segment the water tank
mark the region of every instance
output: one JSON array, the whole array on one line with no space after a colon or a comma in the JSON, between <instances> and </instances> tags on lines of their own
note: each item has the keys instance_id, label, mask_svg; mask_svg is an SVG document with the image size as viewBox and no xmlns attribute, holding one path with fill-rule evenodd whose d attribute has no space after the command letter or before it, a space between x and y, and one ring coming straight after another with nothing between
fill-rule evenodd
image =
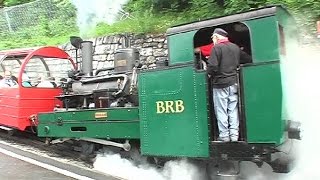
<instances>
[{"instance_id":1,"label":"water tank","mask_svg":"<svg viewBox=\"0 0 320 180\"><path fill-rule=\"evenodd\" d=\"M116 72L124 72L131 71L135 64L139 64L140 63L139 56L139 52L137 49L131 48L126 48L124 49L117 49L115 53L114 62L114 67Z\"/></svg>"}]
</instances>

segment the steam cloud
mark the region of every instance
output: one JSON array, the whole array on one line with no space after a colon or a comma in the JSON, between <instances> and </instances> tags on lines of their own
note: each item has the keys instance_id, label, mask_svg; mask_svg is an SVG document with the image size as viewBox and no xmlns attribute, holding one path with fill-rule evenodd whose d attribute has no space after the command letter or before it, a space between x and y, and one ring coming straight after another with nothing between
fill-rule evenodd
<instances>
[{"instance_id":1,"label":"steam cloud","mask_svg":"<svg viewBox=\"0 0 320 180\"><path fill-rule=\"evenodd\" d=\"M85 33L95 27L99 22L103 22L108 24L110 25L117 21L117 18L119 14L123 13L122 6L128 2L128 0L89 0L91 1L85 0L71 0L72 3L76 6L77 10L77 23L80 30L80 35L85 36L84 32Z\"/></svg>"},{"instance_id":2,"label":"steam cloud","mask_svg":"<svg viewBox=\"0 0 320 180\"><path fill-rule=\"evenodd\" d=\"M121 158L119 154L114 154L109 152L105 152L98 155L94 164L94 168L99 171L110 175L128 180L179 180L183 179L184 180L200 180L204 179L203 174L198 166L184 159L180 160L168 161L162 169L158 169L150 164L146 163L142 157L138 160L143 163L138 164L137 166L134 162L127 159Z\"/></svg>"},{"instance_id":3,"label":"steam cloud","mask_svg":"<svg viewBox=\"0 0 320 180\"><path fill-rule=\"evenodd\" d=\"M252 163L244 162L241 168L243 178L251 180L267 180L271 179L282 180L299 180L303 179L308 180L320 179L320 175L318 166L320 158L320 142L319 138L320 116L320 108L319 104L320 100L320 85L319 81L320 77L320 44L315 43L306 45L301 45L297 48L296 43L287 42L288 50L286 57L283 57L281 62L282 78L284 90L284 98L287 109L287 119L301 122L303 131L302 140L290 140L286 145L285 150L290 156L295 157L296 160L294 169L289 174L278 174L272 173L272 169L267 165L263 165L260 169Z\"/></svg>"},{"instance_id":4,"label":"steam cloud","mask_svg":"<svg viewBox=\"0 0 320 180\"><path fill-rule=\"evenodd\" d=\"M320 108L319 104L320 100L320 85L319 81L320 75L320 44L317 46L307 46L297 49L292 49L288 58L288 61L283 62L283 70L285 74L285 87L287 87L285 91L287 98L288 112L291 119L302 122L303 134L303 138L300 142L296 142L297 145L294 150L298 152L297 159L298 161L295 168L285 179L293 180L304 179L320 179L320 174L318 171L318 166L320 158L320 142L319 138L320 116Z\"/></svg>"},{"instance_id":5,"label":"steam cloud","mask_svg":"<svg viewBox=\"0 0 320 180\"><path fill-rule=\"evenodd\" d=\"M318 134L320 131L320 69L320 43L317 47L307 45L300 47L290 47L288 52L281 62L282 70L284 93L284 98L286 103L288 119L301 122L303 130L303 136L301 141L293 140L287 144L286 153L296 157L297 161L294 170L288 174L278 174L272 173L272 169L268 165L264 164L262 168L258 168L255 164L247 162L241 163L241 176L243 179L256 180L267 180L271 179L284 180L299 180L303 179L307 180L320 179L320 175L318 166L320 158L320 135ZM201 172L199 168L185 160L171 161L166 164L163 170L160 170L145 164L137 166L132 162L122 158L117 154L104 153L98 156L94 166L97 170L116 176L131 180L141 179L168 180L177 180L181 179L200 180Z\"/></svg>"}]
</instances>

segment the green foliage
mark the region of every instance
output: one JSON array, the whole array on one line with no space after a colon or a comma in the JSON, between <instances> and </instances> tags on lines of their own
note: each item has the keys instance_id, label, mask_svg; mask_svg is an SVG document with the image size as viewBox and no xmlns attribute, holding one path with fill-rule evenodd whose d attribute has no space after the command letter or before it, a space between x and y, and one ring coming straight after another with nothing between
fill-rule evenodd
<instances>
[{"instance_id":1,"label":"green foliage","mask_svg":"<svg viewBox=\"0 0 320 180\"><path fill-rule=\"evenodd\" d=\"M217 4L215 0L192 0L191 5L192 5L190 9L186 11L186 13L190 13L190 16L195 18L192 19L194 20L199 20L209 18L215 16L222 16L224 13L224 9L220 6Z\"/></svg>"},{"instance_id":2,"label":"green foliage","mask_svg":"<svg viewBox=\"0 0 320 180\"><path fill-rule=\"evenodd\" d=\"M231 14L243 11L246 11L250 9L250 7L247 1L246 0L242 0L230 1L232 0L225 2L225 14Z\"/></svg>"},{"instance_id":3,"label":"green foliage","mask_svg":"<svg viewBox=\"0 0 320 180\"><path fill-rule=\"evenodd\" d=\"M128 4L126 6L126 10L130 12L137 13L137 12L141 13L148 12L152 11L153 7L152 1L148 0L144 1L140 0L130 0Z\"/></svg>"},{"instance_id":4,"label":"green foliage","mask_svg":"<svg viewBox=\"0 0 320 180\"><path fill-rule=\"evenodd\" d=\"M68 12L69 16L75 18L76 16L76 9L74 5L72 4L70 0L52 0L56 5L59 10L60 10L58 14L67 14L64 12Z\"/></svg>"},{"instance_id":5,"label":"green foliage","mask_svg":"<svg viewBox=\"0 0 320 180\"><path fill-rule=\"evenodd\" d=\"M18 28L15 28L13 32L0 33L0 37L2 40L0 43L0 49L7 49L23 47L27 47L49 45L55 45L62 44L68 41L71 35L78 34L78 30L76 24L76 20L75 9L73 5L67 0L52 0L56 2L56 11L50 14L50 18L40 9L35 9L32 14L43 14L40 16L34 16L33 19L34 21L38 22L36 26L30 26L27 22L22 22ZM71 12L67 13L65 12L66 10ZM12 19L13 21L16 19Z\"/></svg>"},{"instance_id":6,"label":"green foliage","mask_svg":"<svg viewBox=\"0 0 320 180\"><path fill-rule=\"evenodd\" d=\"M13 6L26 3L34 1L35 0L4 0L4 4L6 7Z\"/></svg>"},{"instance_id":7,"label":"green foliage","mask_svg":"<svg viewBox=\"0 0 320 180\"><path fill-rule=\"evenodd\" d=\"M119 21L112 25L108 25L104 23L102 23L98 24L95 30L95 32L93 32L92 36L98 36L110 34L114 34L126 32L143 33L158 33L165 32L168 27L174 25L182 23L186 21L184 16L175 14L174 15L169 13L164 15L158 15L148 16L147 13L145 15L137 16L136 15L134 19L127 19L123 21Z\"/></svg>"},{"instance_id":8,"label":"green foliage","mask_svg":"<svg viewBox=\"0 0 320 180\"><path fill-rule=\"evenodd\" d=\"M126 9L133 13L140 12L149 12L149 14L161 14L171 12L171 13L184 12L183 16L185 20L198 20L226 15L240 12L249 10L254 8L258 8L269 5L280 4L288 8L289 11L295 16L297 23L301 28L306 30L303 32L310 32L314 33L316 29L315 26L317 20L320 20L320 0L223 0L170 0L130 0L128 5ZM217 2L224 2L222 5Z\"/></svg>"},{"instance_id":9,"label":"green foliage","mask_svg":"<svg viewBox=\"0 0 320 180\"><path fill-rule=\"evenodd\" d=\"M320 1L318 0L269 0L267 1L270 3L284 4L288 9L295 17L298 25L299 25L302 32L307 33L315 33L316 29L316 21L320 20Z\"/></svg>"},{"instance_id":10,"label":"green foliage","mask_svg":"<svg viewBox=\"0 0 320 180\"><path fill-rule=\"evenodd\" d=\"M28 21L24 21L18 18L24 18L20 16L14 16L10 17L11 22L19 21L19 26L12 27L12 32L8 31L0 33L1 42L0 43L0 49L9 49L14 48L35 46L48 45L53 45L62 44L68 41L70 35L78 34L78 30L76 24L76 20L75 9L73 5L67 0L51 0L56 2L56 7L53 7L55 10L49 14L44 12L42 8L36 9L32 9L32 12L30 12L30 18L38 25L32 25L28 24ZM65 12L68 11L68 13Z\"/></svg>"},{"instance_id":11,"label":"green foliage","mask_svg":"<svg viewBox=\"0 0 320 180\"><path fill-rule=\"evenodd\" d=\"M175 12L181 12L190 7L191 3L191 1L189 0L130 0L126 8L132 12L138 12L151 11L156 13L159 12L170 12L168 11Z\"/></svg>"},{"instance_id":12,"label":"green foliage","mask_svg":"<svg viewBox=\"0 0 320 180\"><path fill-rule=\"evenodd\" d=\"M156 7L155 10L159 11L157 12L164 10L164 9L169 10L180 12L190 7L190 3L191 4L189 0L153 0L154 7Z\"/></svg>"},{"instance_id":13,"label":"green foliage","mask_svg":"<svg viewBox=\"0 0 320 180\"><path fill-rule=\"evenodd\" d=\"M94 30L91 30L90 35L92 37L126 32L139 33L152 33L165 32L168 27L178 24L201 20L209 18L217 17L261 7L273 4L281 4L287 7L290 12L296 17L298 25L304 29L308 29L303 32L315 32L315 22L320 19L320 0L224 0L223 4L218 0L130 0L125 7L125 11L130 12L133 18L119 21L112 25L108 25L104 23L99 23ZM24 47L42 45L52 45L66 43L71 35L79 34L76 24L76 8L71 4L70 0L47 0L55 2L57 11L50 14L50 18L46 16L36 16L32 19L37 22L38 26L31 26L27 23L22 24L21 28L15 29L13 33L2 31L0 35L1 40L0 45L0 49L4 49L20 47ZM31 0L6 0L4 5L8 6L33 1Z\"/></svg>"}]
</instances>

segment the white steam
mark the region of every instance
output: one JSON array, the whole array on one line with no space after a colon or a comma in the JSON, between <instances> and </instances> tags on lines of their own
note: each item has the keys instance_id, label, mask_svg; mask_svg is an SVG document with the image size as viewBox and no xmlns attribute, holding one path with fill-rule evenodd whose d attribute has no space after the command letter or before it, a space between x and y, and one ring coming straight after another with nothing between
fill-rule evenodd
<instances>
[{"instance_id":1,"label":"white steam","mask_svg":"<svg viewBox=\"0 0 320 180\"><path fill-rule=\"evenodd\" d=\"M298 47L293 46L295 43L289 43L289 50L286 55L282 60L281 65L285 104L287 108L287 118L291 120L302 122L303 133L302 140L293 140L287 144L287 151L291 156L295 156L296 160L294 169L289 174L280 174L270 173L272 172L271 168L265 165L260 170L252 164L245 164L244 168L242 168L243 172L251 180L266 180L270 179L289 180L299 180L303 179L307 180L320 179L319 167L320 155L320 104L320 44L315 44L305 45Z\"/></svg>"},{"instance_id":2,"label":"white steam","mask_svg":"<svg viewBox=\"0 0 320 180\"><path fill-rule=\"evenodd\" d=\"M117 21L118 17L124 14L125 13L121 7L129 1L127 0L75 0L71 0L71 1L75 6L77 9L77 23L80 30L80 34L82 35L86 33L96 26L98 23L102 22L106 23L110 25Z\"/></svg>"},{"instance_id":3,"label":"white steam","mask_svg":"<svg viewBox=\"0 0 320 180\"><path fill-rule=\"evenodd\" d=\"M303 179L307 180L320 179L319 167L320 159L320 68L320 44L310 46L306 45L301 47L290 47L286 55L282 60L282 76L284 91L284 97L287 108L287 118L294 121L298 121L302 123L303 133L302 141L294 140L288 141L285 151L291 155L296 157L296 161L294 169L289 174L280 174L272 173L272 169L269 165L265 164L259 169L254 163L246 162L241 162L241 177L250 180L267 180L271 179L284 180L299 180ZM117 154L104 153L98 156L94 165L95 169L112 175L131 180L142 180L146 179L161 180L200 180L202 173L199 168L186 160L169 161L161 170L146 164L136 166L133 162L123 159Z\"/></svg>"},{"instance_id":4,"label":"white steam","mask_svg":"<svg viewBox=\"0 0 320 180\"><path fill-rule=\"evenodd\" d=\"M138 165L137 166L134 162L127 159L123 158L118 154L114 154L109 152L107 152L98 155L94 164L94 169L107 174L124 179L129 180L179 180L183 179L184 180L201 180L204 178L202 173L198 166L184 159L180 160L171 161L167 162L163 168L159 169L145 162ZM139 161L143 161L142 157Z\"/></svg>"},{"instance_id":5,"label":"white steam","mask_svg":"<svg viewBox=\"0 0 320 180\"><path fill-rule=\"evenodd\" d=\"M260 169L253 164L254 163L243 162L241 169L243 177L250 180L267 180L271 179L284 180L299 180L303 179L307 180L320 179L319 167L320 155L320 102L320 44L305 45L298 47L293 46L295 43L289 43L289 50L286 54L286 57L283 57L281 62L282 78L284 90L284 97L287 110L287 117L288 119L301 122L303 130L302 140L292 140L287 143L285 150L288 154L296 159L294 168L289 174L280 174L272 173L272 169L268 165L264 164Z\"/></svg>"},{"instance_id":6,"label":"white steam","mask_svg":"<svg viewBox=\"0 0 320 180\"><path fill-rule=\"evenodd\" d=\"M291 50L286 62L283 62L283 70L285 74L285 93L287 100L289 118L296 121L300 121L302 123L303 135L301 142L296 142L297 146L296 150L298 153L297 160L298 160L295 168L285 179L295 180L304 179L320 179L320 175L318 166L320 158L320 116L320 45L314 46L306 46Z\"/></svg>"}]
</instances>

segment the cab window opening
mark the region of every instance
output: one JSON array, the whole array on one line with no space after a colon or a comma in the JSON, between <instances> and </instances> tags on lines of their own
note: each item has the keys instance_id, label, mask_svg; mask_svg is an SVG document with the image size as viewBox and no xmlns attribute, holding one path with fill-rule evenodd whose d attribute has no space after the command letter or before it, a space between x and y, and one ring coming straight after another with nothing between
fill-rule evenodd
<instances>
[{"instance_id":1,"label":"cab window opening","mask_svg":"<svg viewBox=\"0 0 320 180\"><path fill-rule=\"evenodd\" d=\"M252 53L251 48L251 44L249 28L243 23L238 22L234 23L204 28L200 29L194 36L194 44L196 65L197 70L202 68L201 61L206 61L210 55L212 46L213 44L211 37L212 34L215 28L221 28L228 32L228 37L229 41L237 45L241 48L242 52L241 57L240 64L252 63L251 55ZM199 51L198 47L205 47L203 46L208 46L200 50L200 54Z\"/></svg>"}]
</instances>

